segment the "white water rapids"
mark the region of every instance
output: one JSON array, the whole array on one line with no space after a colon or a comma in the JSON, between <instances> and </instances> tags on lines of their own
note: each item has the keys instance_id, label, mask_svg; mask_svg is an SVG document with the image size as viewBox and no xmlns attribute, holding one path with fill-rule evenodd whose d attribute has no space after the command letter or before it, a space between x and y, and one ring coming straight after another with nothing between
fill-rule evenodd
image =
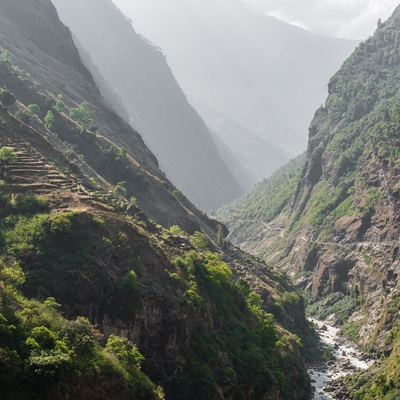
<instances>
[{"instance_id":1,"label":"white water rapids","mask_svg":"<svg viewBox=\"0 0 400 400\"><path fill-rule=\"evenodd\" d=\"M333 381L350 373L357 369L366 369L371 365L361 359L361 353L357 351L355 347L350 344L339 339L339 329L328 325L321 321L312 319L311 322L313 322L320 337L322 345L331 347L335 358L334 360L318 367L307 369L312 381L312 385L315 389L313 400L331 400L335 398L330 393L325 390L329 384Z\"/></svg>"}]
</instances>

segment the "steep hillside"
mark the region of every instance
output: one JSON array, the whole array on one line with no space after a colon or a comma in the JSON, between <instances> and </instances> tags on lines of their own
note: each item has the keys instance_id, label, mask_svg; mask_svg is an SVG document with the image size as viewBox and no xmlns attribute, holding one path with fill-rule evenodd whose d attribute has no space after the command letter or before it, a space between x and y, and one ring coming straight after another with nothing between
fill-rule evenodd
<instances>
[{"instance_id":1,"label":"steep hillside","mask_svg":"<svg viewBox=\"0 0 400 400\"><path fill-rule=\"evenodd\" d=\"M175 0L166 2L158 0L138 0L124 4L115 0L132 20L136 29L160 47L166 55L173 72L185 93L227 116L247 129L256 133L269 142L294 156L305 150L307 143L306 131L314 111L326 98L326 83L357 44L353 42L318 36L299 28L255 12L240 0ZM208 125L208 116L203 114ZM244 141L242 147L247 148Z\"/></svg>"},{"instance_id":2,"label":"steep hillside","mask_svg":"<svg viewBox=\"0 0 400 400\"><path fill-rule=\"evenodd\" d=\"M202 226L211 236L215 225L193 206L168 180L160 169L156 158L147 147L139 134L135 131L104 102L90 74L81 61L70 32L59 22L52 21L58 16L53 6L49 9L48 2L40 3L45 9L35 8L29 3L25 12L32 13L32 18L23 21L23 1L14 2L6 1L0 11L1 24L0 29L0 41L3 48L10 52L12 68L1 70L2 83L13 93L23 105L15 106L14 113L19 108L26 111L25 107L31 104L37 104L40 109L38 116L30 118L36 123L43 119L49 110L53 113L54 123L42 133L61 151L69 145L71 157L77 157L80 167L93 170L88 174L99 174L103 179L97 179L97 183L106 191L112 190L120 182L125 182L126 198L135 197L139 206L144 210L149 217L167 227L176 224L191 232ZM64 53L70 54L68 63L61 62ZM38 29L49 37L45 40L40 39ZM88 103L87 111L79 108L83 103ZM60 53L57 57L51 55L56 49L60 49ZM88 114L86 120L79 120L83 113ZM38 46L28 38L32 36L38 42ZM54 28L58 32L51 35ZM71 114L76 108L75 117ZM25 77L25 71L31 75ZM45 19L38 17L48 15ZM55 107L58 101L60 106Z\"/></svg>"},{"instance_id":3,"label":"steep hillside","mask_svg":"<svg viewBox=\"0 0 400 400\"><path fill-rule=\"evenodd\" d=\"M296 189L305 161L305 154L299 156L278 170L273 175L257 185L254 190L231 204L219 209L216 214L218 218L226 223L230 231L230 233L227 239L238 245L244 250L262 256L262 252L267 248L266 243L267 236L274 239L277 232L281 236L283 233L284 222L280 222L278 219L271 224L271 221L288 210L290 201Z\"/></svg>"},{"instance_id":4,"label":"steep hillside","mask_svg":"<svg viewBox=\"0 0 400 400\"><path fill-rule=\"evenodd\" d=\"M129 113L131 123L143 136L146 143L157 157L160 163L160 167L180 190L201 209L210 211L240 196L243 192L240 186L222 160L206 126L197 113L190 105L174 77L161 51L137 34L131 24L110 0L53 0L63 21L69 26L80 42L89 52L95 65L103 76L119 94ZM77 6L81 12L76 13Z\"/></svg>"},{"instance_id":5,"label":"steep hillside","mask_svg":"<svg viewBox=\"0 0 400 400\"><path fill-rule=\"evenodd\" d=\"M128 399L304 399L308 398L310 383L300 353L301 342L307 347L313 336L305 319L303 302L284 274L226 244L223 225L208 219L187 202L162 175L153 156L136 132L103 103L91 76L81 62L68 30L61 24L50 0L7 0L0 7L0 381L0 398L5 400ZM44 32L53 39L48 53L45 39L38 48L29 38L37 38L37 32ZM72 57L68 62L48 54L60 48ZM144 211L166 224L180 224L167 230L148 218ZM199 229L215 238L223 251Z\"/></svg>"},{"instance_id":6,"label":"steep hillside","mask_svg":"<svg viewBox=\"0 0 400 400\"><path fill-rule=\"evenodd\" d=\"M329 97L325 105L317 111L311 126L305 164L287 211L270 222L284 229L283 234L265 238L257 247L269 262L281 266L290 272L298 285L311 293L313 304L309 311L326 316L334 313L337 321L344 323L343 331L374 357L380 358L381 362L368 373L357 378L351 384L353 399L394 399L400 395L400 375L396 362L398 350L399 278L400 269L399 248L400 165L399 118L400 61L398 54L400 35L400 8L397 8L391 18L379 27L373 37L360 45L329 83Z\"/></svg>"},{"instance_id":7,"label":"steep hillside","mask_svg":"<svg viewBox=\"0 0 400 400\"><path fill-rule=\"evenodd\" d=\"M1 106L0 191L0 298L0 355L2 360L0 393L3 399L83 399L93 396L100 399L164 398L157 385L162 385L168 399L260 398L307 399L309 380L299 354L299 336L289 333L285 326L306 339L311 337L304 315L302 302L284 275L235 250L217 254L207 251L214 246L198 232L191 236L174 235L151 222L135 207L126 211L111 198L105 199L96 192L91 192L70 172L74 165L35 130L15 118ZM26 299L15 291L15 285L20 285L25 295L40 301ZM67 318L75 322L64 321L55 310L61 307ZM82 317L86 317L99 328L98 332ZM102 334L107 342L105 349L100 348ZM128 337L130 343L119 337Z\"/></svg>"}]
</instances>

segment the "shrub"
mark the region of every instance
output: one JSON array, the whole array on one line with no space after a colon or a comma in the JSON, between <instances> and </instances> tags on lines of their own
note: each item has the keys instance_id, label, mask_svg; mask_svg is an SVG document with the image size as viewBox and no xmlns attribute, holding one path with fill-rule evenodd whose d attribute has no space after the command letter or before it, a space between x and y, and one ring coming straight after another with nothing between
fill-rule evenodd
<instances>
[{"instance_id":1,"label":"shrub","mask_svg":"<svg viewBox=\"0 0 400 400\"><path fill-rule=\"evenodd\" d=\"M178 225L174 225L169 228L169 231L171 235L184 236L186 235L186 232L179 227Z\"/></svg>"},{"instance_id":2,"label":"shrub","mask_svg":"<svg viewBox=\"0 0 400 400\"><path fill-rule=\"evenodd\" d=\"M0 67L1 67L7 70L10 70L11 66L11 58L10 53L8 50L4 50L0 56Z\"/></svg>"},{"instance_id":3,"label":"shrub","mask_svg":"<svg viewBox=\"0 0 400 400\"><path fill-rule=\"evenodd\" d=\"M65 107L65 103L61 100L57 100L59 101L56 101L54 108L56 109L56 111L60 113L64 111Z\"/></svg>"},{"instance_id":4,"label":"shrub","mask_svg":"<svg viewBox=\"0 0 400 400\"><path fill-rule=\"evenodd\" d=\"M54 115L52 111L50 110L49 110L44 118L44 123L47 129L48 128L50 131L53 127L53 125L55 121Z\"/></svg>"},{"instance_id":5,"label":"shrub","mask_svg":"<svg viewBox=\"0 0 400 400\"><path fill-rule=\"evenodd\" d=\"M209 247L209 242L207 237L202 233L198 231L197 231L191 236L190 236L189 240L193 247L197 248L195 249L207 250Z\"/></svg>"},{"instance_id":6,"label":"shrub","mask_svg":"<svg viewBox=\"0 0 400 400\"><path fill-rule=\"evenodd\" d=\"M115 356L126 366L133 366L140 369L141 362L145 359L139 351L136 345L129 341L128 339L119 337L114 335L111 335L108 340L106 346L106 351L110 354Z\"/></svg>"},{"instance_id":7,"label":"shrub","mask_svg":"<svg viewBox=\"0 0 400 400\"><path fill-rule=\"evenodd\" d=\"M17 160L17 156L15 152L11 147L4 146L0 148L0 162L4 164L9 164L16 161Z\"/></svg>"},{"instance_id":8,"label":"shrub","mask_svg":"<svg viewBox=\"0 0 400 400\"><path fill-rule=\"evenodd\" d=\"M8 90L1 90L0 95L0 102L5 106L10 106L15 103L16 100L14 94L12 93Z\"/></svg>"},{"instance_id":9,"label":"shrub","mask_svg":"<svg viewBox=\"0 0 400 400\"><path fill-rule=\"evenodd\" d=\"M91 116L91 112L89 103L87 102L83 102L79 107L71 109L71 110L70 114L72 118L76 120L80 126L84 128L88 128L92 125L93 121Z\"/></svg>"},{"instance_id":10,"label":"shrub","mask_svg":"<svg viewBox=\"0 0 400 400\"><path fill-rule=\"evenodd\" d=\"M15 114L14 115L15 118L22 122L26 124L29 124L31 119L31 117L29 113L24 110L19 110L21 109L17 110Z\"/></svg>"},{"instance_id":11,"label":"shrub","mask_svg":"<svg viewBox=\"0 0 400 400\"><path fill-rule=\"evenodd\" d=\"M25 70L17 66L13 66L12 68L22 82L29 82L31 79L31 75Z\"/></svg>"},{"instance_id":12,"label":"shrub","mask_svg":"<svg viewBox=\"0 0 400 400\"><path fill-rule=\"evenodd\" d=\"M40 107L36 104L29 104L27 108L34 114L39 116L41 112L41 111Z\"/></svg>"}]
</instances>

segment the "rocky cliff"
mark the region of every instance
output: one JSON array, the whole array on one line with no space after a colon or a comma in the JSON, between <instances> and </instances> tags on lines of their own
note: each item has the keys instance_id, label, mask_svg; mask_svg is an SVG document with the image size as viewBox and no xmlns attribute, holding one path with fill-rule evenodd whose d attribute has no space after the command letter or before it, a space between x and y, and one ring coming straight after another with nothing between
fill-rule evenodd
<instances>
[{"instance_id":1,"label":"rocky cliff","mask_svg":"<svg viewBox=\"0 0 400 400\"><path fill-rule=\"evenodd\" d=\"M309 143L304 166L300 175L288 194L280 189L280 196L286 199L288 205L284 212L269 219L258 211L258 219L269 226L256 239L248 238L247 247L262 253L267 261L288 270L298 286L309 292L316 303L309 310L325 317L333 313L337 322L342 323L344 332L372 355L380 354L383 364L373 371L365 381L356 380L352 394L356 398L397 398L399 387L398 369L393 366L393 361L397 356L398 339L399 235L399 142L398 138L399 120L398 94L400 85L399 76L400 65L397 51L400 35L400 9L396 8L392 17L378 28L374 36L361 44L329 82L329 96L325 106L318 109L310 126ZM280 182L283 189L287 175Z\"/></svg>"}]
</instances>

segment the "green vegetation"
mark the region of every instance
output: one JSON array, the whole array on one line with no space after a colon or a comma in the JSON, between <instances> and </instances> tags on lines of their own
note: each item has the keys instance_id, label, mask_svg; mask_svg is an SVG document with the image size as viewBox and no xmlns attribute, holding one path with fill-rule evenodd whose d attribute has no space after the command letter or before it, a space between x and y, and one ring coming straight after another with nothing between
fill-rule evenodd
<instances>
[{"instance_id":1,"label":"green vegetation","mask_svg":"<svg viewBox=\"0 0 400 400\"><path fill-rule=\"evenodd\" d=\"M225 398L244 398L250 390L256 399L272 387L280 387L282 399L294 398L291 386L282 370L285 357L288 357L296 343L295 336L290 339L275 328L274 317L263 310L261 297L249 289L248 285L231 283L232 274L228 266L215 254L209 253L202 255L194 251L188 251L184 257L175 258L175 264L179 269L180 280L185 282L186 290L182 298L183 306L191 312L211 313L214 329L207 323L201 321L192 334L188 362L188 368L176 377L168 389L173 391L175 399L214 399L217 387L224 386L228 378L230 389ZM305 373L298 384L305 391L310 380Z\"/></svg>"},{"instance_id":2,"label":"green vegetation","mask_svg":"<svg viewBox=\"0 0 400 400\"><path fill-rule=\"evenodd\" d=\"M183 230L177 225L174 225L169 228L169 233L170 231L171 235L181 236L185 236L186 234L187 233Z\"/></svg>"},{"instance_id":3,"label":"green vegetation","mask_svg":"<svg viewBox=\"0 0 400 400\"><path fill-rule=\"evenodd\" d=\"M50 110L48 110L48 111L44 118L44 123L47 129L52 130L54 122L55 122L55 118L53 112Z\"/></svg>"},{"instance_id":4,"label":"green vegetation","mask_svg":"<svg viewBox=\"0 0 400 400\"><path fill-rule=\"evenodd\" d=\"M15 103L16 100L14 94L7 90L0 89L0 102L5 106L10 106Z\"/></svg>"},{"instance_id":5,"label":"green vegetation","mask_svg":"<svg viewBox=\"0 0 400 400\"><path fill-rule=\"evenodd\" d=\"M60 100L57 100L55 105L54 107L56 111L60 113L64 111L66 107L64 102L63 101L59 99Z\"/></svg>"},{"instance_id":6,"label":"green vegetation","mask_svg":"<svg viewBox=\"0 0 400 400\"><path fill-rule=\"evenodd\" d=\"M83 102L79 107L73 108L70 110L70 114L72 119L76 120L81 127L86 129L90 127L93 123L92 117L91 114L90 106L88 102Z\"/></svg>"},{"instance_id":7,"label":"green vegetation","mask_svg":"<svg viewBox=\"0 0 400 400\"><path fill-rule=\"evenodd\" d=\"M342 324L346 322L353 313L360 305L360 300L356 297L345 295L339 292L337 292L330 295L329 299L325 299L317 301L313 303L307 307L307 314L309 315L318 317L320 319L325 319L332 314L335 314L336 319Z\"/></svg>"},{"instance_id":8,"label":"green vegetation","mask_svg":"<svg viewBox=\"0 0 400 400\"><path fill-rule=\"evenodd\" d=\"M1 53L0 58L0 68L7 70L10 70L11 68L11 56L9 51L7 50L5 50Z\"/></svg>"},{"instance_id":9,"label":"green vegetation","mask_svg":"<svg viewBox=\"0 0 400 400\"><path fill-rule=\"evenodd\" d=\"M202 233L198 231L197 230L194 234L189 237L189 241L192 245L194 247L199 250L208 250L209 248L209 241L207 237Z\"/></svg>"},{"instance_id":10,"label":"green vegetation","mask_svg":"<svg viewBox=\"0 0 400 400\"><path fill-rule=\"evenodd\" d=\"M0 162L7 165L8 164L15 162L17 160L17 156L13 148L6 146L4 146L0 148Z\"/></svg>"},{"instance_id":11,"label":"green vegetation","mask_svg":"<svg viewBox=\"0 0 400 400\"><path fill-rule=\"evenodd\" d=\"M26 124L29 124L31 120L31 115L25 110L18 109L14 115L15 118L22 122Z\"/></svg>"},{"instance_id":12,"label":"green vegetation","mask_svg":"<svg viewBox=\"0 0 400 400\"><path fill-rule=\"evenodd\" d=\"M58 311L59 307L54 298L49 298L43 302L27 299L17 290L25 282L25 274L17 263L9 265L0 259L0 394L2 399L7 400L23 398L39 399L73 395L74 387L86 384L95 380L102 390L109 391L110 398L115 387L119 386L119 392L136 399L155 399L160 398L158 389L140 369L143 358L136 346L126 339L111 335L108 340L105 348L100 347L99 342L102 336L85 318L79 317L74 321L65 320Z\"/></svg>"},{"instance_id":13,"label":"green vegetation","mask_svg":"<svg viewBox=\"0 0 400 400\"><path fill-rule=\"evenodd\" d=\"M36 104L29 104L27 108L34 114L38 116L40 116L41 112L41 111L40 107Z\"/></svg>"},{"instance_id":14,"label":"green vegetation","mask_svg":"<svg viewBox=\"0 0 400 400\"><path fill-rule=\"evenodd\" d=\"M280 169L271 176L262 182L250 193L244 196L230 205L222 208L217 211L217 217L226 223L230 232L230 237L237 242L248 240L249 237L254 237L257 241L257 236L260 230L264 229L263 223L268 223L280 213L286 210L290 200L296 189L299 177L303 168L305 158L304 154L299 156Z\"/></svg>"},{"instance_id":15,"label":"green vegetation","mask_svg":"<svg viewBox=\"0 0 400 400\"><path fill-rule=\"evenodd\" d=\"M32 81L30 80L32 79L30 74L25 70L17 66L13 66L12 68L13 70L18 76L21 81L25 83Z\"/></svg>"}]
</instances>

